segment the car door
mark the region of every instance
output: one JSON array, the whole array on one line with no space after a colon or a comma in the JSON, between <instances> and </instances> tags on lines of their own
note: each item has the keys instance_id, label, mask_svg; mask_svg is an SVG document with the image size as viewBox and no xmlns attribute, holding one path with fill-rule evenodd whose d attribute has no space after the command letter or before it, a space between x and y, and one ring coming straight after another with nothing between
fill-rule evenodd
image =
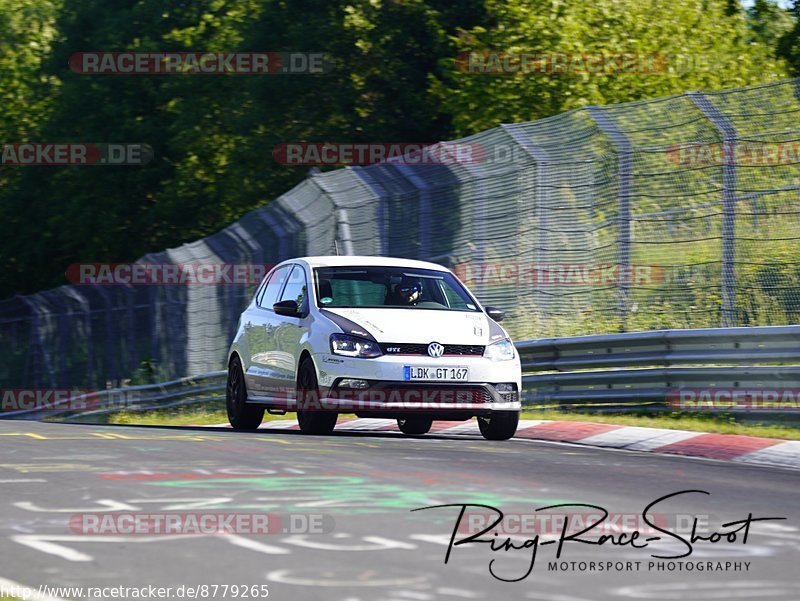
<instances>
[{"instance_id":1,"label":"car door","mask_svg":"<svg viewBox=\"0 0 800 601\"><path fill-rule=\"evenodd\" d=\"M296 375L300 342L308 331L308 292L307 275L304 268L299 265L295 265L288 278L280 296L280 301L293 300L297 302L301 316L285 316L274 314L275 328L273 335L274 344L273 351L270 356L269 371L271 379L268 384L271 394L282 399L295 397Z\"/></svg>"},{"instance_id":2,"label":"car door","mask_svg":"<svg viewBox=\"0 0 800 601\"><path fill-rule=\"evenodd\" d=\"M267 394L270 388L269 383L272 378L270 371L271 367L270 358L274 350L274 331L276 327L275 316L272 306L278 299L291 270L291 264L277 268L270 276L261 292L257 297L254 304L245 313L244 327L249 355L249 362L245 376L248 392L254 395L261 396Z\"/></svg>"}]
</instances>

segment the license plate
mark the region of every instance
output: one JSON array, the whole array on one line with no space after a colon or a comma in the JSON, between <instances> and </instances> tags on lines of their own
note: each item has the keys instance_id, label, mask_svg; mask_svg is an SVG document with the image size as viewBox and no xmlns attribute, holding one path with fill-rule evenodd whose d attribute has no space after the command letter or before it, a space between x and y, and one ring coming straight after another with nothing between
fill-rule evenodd
<instances>
[{"instance_id":1,"label":"license plate","mask_svg":"<svg viewBox=\"0 0 800 601\"><path fill-rule=\"evenodd\" d=\"M409 366L404 366L404 380L409 381L415 381L419 380L430 381L467 381L469 378L469 369L466 367L431 367Z\"/></svg>"}]
</instances>

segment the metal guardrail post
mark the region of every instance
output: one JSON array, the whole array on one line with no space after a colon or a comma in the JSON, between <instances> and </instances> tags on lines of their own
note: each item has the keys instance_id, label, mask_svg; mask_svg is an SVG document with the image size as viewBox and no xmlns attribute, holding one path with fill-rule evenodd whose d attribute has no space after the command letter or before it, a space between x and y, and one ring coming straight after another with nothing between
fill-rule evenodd
<instances>
[{"instance_id":1,"label":"metal guardrail post","mask_svg":"<svg viewBox=\"0 0 800 601\"><path fill-rule=\"evenodd\" d=\"M625 331L630 304L629 300L630 288L629 276L630 272L630 250L632 237L630 200L633 172L633 147L629 139L613 120L608 116L603 108L596 106L587 106L587 112L602 132L608 136L618 155L618 174L619 180L618 203L618 262L620 277L618 288L618 312L621 323L621 329Z\"/></svg>"},{"instance_id":2,"label":"metal guardrail post","mask_svg":"<svg viewBox=\"0 0 800 601\"><path fill-rule=\"evenodd\" d=\"M687 94L700 111L709 119L716 130L721 134L723 142L723 181L722 268L722 292L721 327L731 327L736 325L735 305L736 285L735 269L736 217L736 174L735 157L736 131L732 122L702 93L694 91Z\"/></svg>"}]
</instances>

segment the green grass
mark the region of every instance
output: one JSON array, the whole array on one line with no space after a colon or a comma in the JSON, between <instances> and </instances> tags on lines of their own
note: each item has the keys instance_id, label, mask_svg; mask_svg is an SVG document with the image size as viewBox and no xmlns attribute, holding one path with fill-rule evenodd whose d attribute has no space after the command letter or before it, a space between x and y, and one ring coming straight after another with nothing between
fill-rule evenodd
<instances>
[{"instance_id":1,"label":"green grass","mask_svg":"<svg viewBox=\"0 0 800 601\"><path fill-rule=\"evenodd\" d=\"M152 425L175 426L228 424L228 418L223 403L211 403L207 404L197 403L199 404L157 410L141 411L122 411L103 415L89 416L80 420L93 423L124 425ZM282 416L265 413L264 420L285 419L291 419L293 415Z\"/></svg>"},{"instance_id":2,"label":"green grass","mask_svg":"<svg viewBox=\"0 0 800 601\"><path fill-rule=\"evenodd\" d=\"M172 410L136 411L127 411L109 414L105 423L114 424L147 425L171 425L175 426L188 425L211 425L227 423L228 419L225 410L209 409L199 406L194 409L190 407Z\"/></svg>"},{"instance_id":3,"label":"green grass","mask_svg":"<svg viewBox=\"0 0 800 601\"><path fill-rule=\"evenodd\" d=\"M731 414L708 414L677 412L646 415L581 413L573 412L568 413L551 409L525 410L520 417L523 419L591 422L634 426L686 430L711 433L734 434L794 440L800 440L800 427L797 423L775 424L763 424L739 421Z\"/></svg>"},{"instance_id":4,"label":"green grass","mask_svg":"<svg viewBox=\"0 0 800 601\"><path fill-rule=\"evenodd\" d=\"M794 440L800 440L800 426L797 422L763 424L759 423L738 421L730 414L709 414L678 412L664 413L655 415L611 414L564 412L553 409L523 410L522 419L589 422L648 427L688 430L701 432L745 435ZM198 405L140 412L128 411L98 416L85 420L93 423L176 426L187 425L211 425L227 423L227 414L218 402L209 406ZM294 419L295 415L290 413L284 416L265 414L264 420Z\"/></svg>"}]
</instances>

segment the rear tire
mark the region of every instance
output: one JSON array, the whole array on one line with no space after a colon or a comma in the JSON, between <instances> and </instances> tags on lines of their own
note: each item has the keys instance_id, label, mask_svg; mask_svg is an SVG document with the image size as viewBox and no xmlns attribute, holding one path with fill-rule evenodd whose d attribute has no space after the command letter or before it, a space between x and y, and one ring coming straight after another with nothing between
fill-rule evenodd
<instances>
[{"instance_id":1,"label":"rear tire","mask_svg":"<svg viewBox=\"0 0 800 601\"><path fill-rule=\"evenodd\" d=\"M338 417L338 413L331 411L307 410L297 410L297 417L300 430L305 434L313 434L322 435L329 434L334 430ZM298 370L297 393L298 403L320 403L319 389L314 364L310 358L305 358L301 363Z\"/></svg>"},{"instance_id":2,"label":"rear tire","mask_svg":"<svg viewBox=\"0 0 800 601\"><path fill-rule=\"evenodd\" d=\"M492 412L489 417L478 417L478 423L480 431L484 438L488 440L507 440L513 437L517 430L519 419L519 412L499 411L497 412Z\"/></svg>"},{"instance_id":3,"label":"rear tire","mask_svg":"<svg viewBox=\"0 0 800 601\"><path fill-rule=\"evenodd\" d=\"M397 419L398 426L402 433L409 435L422 435L428 433L432 425L433 419L420 416L416 416L404 419Z\"/></svg>"},{"instance_id":4,"label":"rear tire","mask_svg":"<svg viewBox=\"0 0 800 601\"><path fill-rule=\"evenodd\" d=\"M263 420L264 408L259 406L247 403L247 396L246 385L240 359L235 356L229 364L226 392L226 408L229 422L234 429L248 431L256 430Z\"/></svg>"}]
</instances>

